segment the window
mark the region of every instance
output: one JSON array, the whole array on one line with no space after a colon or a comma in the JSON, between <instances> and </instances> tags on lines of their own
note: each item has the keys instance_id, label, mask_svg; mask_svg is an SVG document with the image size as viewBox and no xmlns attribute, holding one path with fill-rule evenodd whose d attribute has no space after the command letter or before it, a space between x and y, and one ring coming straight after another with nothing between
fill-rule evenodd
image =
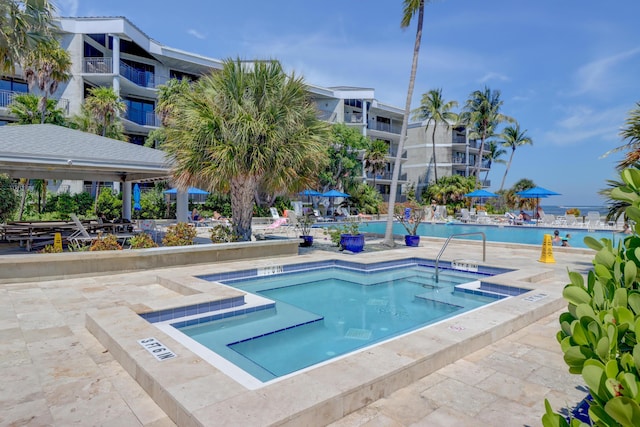
<instances>
[{"instance_id":1,"label":"window","mask_svg":"<svg viewBox=\"0 0 640 427\"><path fill-rule=\"evenodd\" d=\"M155 126L154 103L153 101L141 100L140 99L124 98L123 101L126 106L126 118L138 124Z\"/></svg>"},{"instance_id":2,"label":"window","mask_svg":"<svg viewBox=\"0 0 640 427\"><path fill-rule=\"evenodd\" d=\"M362 100L356 99L345 99L344 101L344 105L349 106L355 107L361 109L362 109Z\"/></svg>"},{"instance_id":3,"label":"window","mask_svg":"<svg viewBox=\"0 0 640 427\"><path fill-rule=\"evenodd\" d=\"M0 81L0 90L3 90L15 92L28 93L28 87L27 83L21 80L10 78L2 78Z\"/></svg>"},{"instance_id":4,"label":"window","mask_svg":"<svg viewBox=\"0 0 640 427\"><path fill-rule=\"evenodd\" d=\"M103 52L93 46L89 43L85 42L84 45L84 58L102 57L104 56Z\"/></svg>"},{"instance_id":5,"label":"window","mask_svg":"<svg viewBox=\"0 0 640 427\"><path fill-rule=\"evenodd\" d=\"M125 59L121 59L120 70L120 75L138 85L146 87L153 86L154 84L154 66L152 65Z\"/></svg>"}]
</instances>

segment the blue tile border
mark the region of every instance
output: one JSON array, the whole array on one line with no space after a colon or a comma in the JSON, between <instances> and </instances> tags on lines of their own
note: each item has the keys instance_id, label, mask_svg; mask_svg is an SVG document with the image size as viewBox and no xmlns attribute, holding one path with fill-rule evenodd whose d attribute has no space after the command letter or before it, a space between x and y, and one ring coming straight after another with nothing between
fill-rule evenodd
<instances>
[{"instance_id":1,"label":"blue tile border","mask_svg":"<svg viewBox=\"0 0 640 427\"><path fill-rule=\"evenodd\" d=\"M155 323L192 315L202 314L245 305L244 295L220 300L212 301L198 304L174 308L147 313L140 314L140 316L151 323Z\"/></svg>"},{"instance_id":2,"label":"blue tile border","mask_svg":"<svg viewBox=\"0 0 640 427\"><path fill-rule=\"evenodd\" d=\"M268 333L261 334L233 342L227 344L228 347L232 347L234 345L267 336L287 330L322 321L324 321L324 316L316 319L296 324L283 328L267 332Z\"/></svg>"},{"instance_id":3,"label":"blue tile border","mask_svg":"<svg viewBox=\"0 0 640 427\"><path fill-rule=\"evenodd\" d=\"M181 328L210 322L236 316L275 308L275 303L269 303L259 306L251 307L244 309L231 311L223 313L214 314L207 316L201 317L194 319L172 323L171 326L175 328Z\"/></svg>"}]
</instances>

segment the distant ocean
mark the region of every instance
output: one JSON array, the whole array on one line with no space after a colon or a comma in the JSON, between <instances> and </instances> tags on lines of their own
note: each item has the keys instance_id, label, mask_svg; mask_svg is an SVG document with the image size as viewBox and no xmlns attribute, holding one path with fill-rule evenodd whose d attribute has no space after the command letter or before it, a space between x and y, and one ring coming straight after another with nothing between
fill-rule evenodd
<instances>
[{"instance_id":1,"label":"distant ocean","mask_svg":"<svg viewBox=\"0 0 640 427\"><path fill-rule=\"evenodd\" d=\"M542 204L540 205L543 209L546 214L552 214L556 216L560 215L564 215L566 210L570 208L575 208L579 209L581 214L586 216L589 211L597 211L603 216L608 213L608 209L606 206L598 205L585 206L565 205L567 206L549 205Z\"/></svg>"}]
</instances>

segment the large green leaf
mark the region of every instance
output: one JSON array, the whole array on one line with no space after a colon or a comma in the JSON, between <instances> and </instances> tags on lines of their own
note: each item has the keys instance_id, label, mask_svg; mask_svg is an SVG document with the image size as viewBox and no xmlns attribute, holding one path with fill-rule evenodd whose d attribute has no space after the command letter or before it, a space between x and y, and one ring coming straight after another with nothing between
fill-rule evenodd
<instances>
[{"instance_id":1,"label":"large green leaf","mask_svg":"<svg viewBox=\"0 0 640 427\"><path fill-rule=\"evenodd\" d=\"M605 265L601 263L594 265L594 269L596 276L600 279L602 279L609 280L613 278L613 276L608 266Z\"/></svg>"},{"instance_id":2,"label":"large green leaf","mask_svg":"<svg viewBox=\"0 0 640 427\"><path fill-rule=\"evenodd\" d=\"M625 263L624 271L625 287L631 287L632 285L636 280L637 271L637 267L635 263L631 262L626 262L628 263Z\"/></svg>"},{"instance_id":3,"label":"large green leaf","mask_svg":"<svg viewBox=\"0 0 640 427\"><path fill-rule=\"evenodd\" d=\"M577 306L576 307L576 315L581 319L586 318L594 320L598 320L598 317L592 307L588 304L581 304ZM562 320L562 315L561 318Z\"/></svg>"},{"instance_id":4,"label":"large green leaf","mask_svg":"<svg viewBox=\"0 0 640 427\"><path fill-rule=\"evenodd\" d=\"M640 406L636 402L629 398L624 396L616 397L610 400L606 403L604 408L606 413L610 415L617 422L624 427L638 427L640 424Z\"/></svg>"},{"instance_id":5,"label":"large green leaf","mask_svg":"<svg viewBox=\"0 0 640 427\"><path fill-rule=\"evenodd\" d=\"M584 288L584 279L582 275L576 272L569 272L568 274L571 282L571 284Z\"/></svg>"},{"instance_id":6,"label":"large green leaf","mask_svg":"<svg viewBox=\"0 0 640 427\"><path fill-rule=\"evenodd\" d=\"M580 287L571 285L566 285L563 291L563 297L572 304L577 305L585 303L585 304L589 304L591 300L591 296L587 292L586 290Z\"/></svg>"},{"instance_id":7,"label":"large green leaf","mask_svg":"<svg viewBox=\"0 0 640 427\"><path fill-rule=\"evenodd\" d=\"M598 251L595 257L595 262L599 264L606 266L608 270L609 269L614 265L616 259L615 255L608 250L604 249L603 249L599 251Z\"/></svg>"},{"instance_id":8,"label":"large green leaf","mask_svg":"<svg viewBox=\"0 0 640 427\"><path fill-rule=\"evenodd\" d=\"M605 365L601 362L595 359L586 360L583 364L583 369L581 374L587 386L597 394L602 397L601 391L603 390L604 381L606 380L605 369Z\"/></svg>"},{"instance_id":9,"label":"large green leaf","mask_svg":"<svg viewBox=\"0 0 640 427\"><path fill-rule=\"evenodd\" d=\"M601 251L604 247L600 241L596 239L591 236L585 236L583 242L590 248L596 251Z\"/></svg>"},{"instance_id":10,"label":"large green leaf","mask_svg":"<svg viewBox=\"0 0 640 427\"><path fill-rule=\"evenodd\" d=\"M636 344L633 348L632 352L633 358L635 365L636 369L640 369L640 344Z\"/></svg>"},{"instance_id":11,"label":"large green leaf","mask_svg":"<svg viewBox=\"0 0 640 427\"><path fill-rule=\"evenodd\" d=\"M550 404L546 398L545 401L545 413L542 418L543 427L569 427L569 425L563 416L562 416L553 412Z\"/></svg>"},{"instance_id":12,"label":"large green leaf","mask_svg":"<svg viewBox=\"0 0 640 427\"><path fill-rule=\"evenodd\" d=\"M607 361L609 357L609 339L607 336L603 336L597 343L596 352L599 358L603 361Z\"/></svg>"},{"instance_id":13,"label":"large green leaf","mask_svg":"<svg viewBox=\"0 0 640 427\"><path fill-rule=\"evenodd\" d=\"M634 313L636 315L640 315L640 293L636 292L637 291L632 291L632 292L628 294L628 305Z\"/></svg>"},{"instance_id":14,"label":"large green leaf","mask_svg":"<svg viewBox=\"0 0 640 427\"><path fill-rule=\"evenodd\" d=\"M612 302L614 307L624 307L626 310L627 304L627 289L625 288L617 288L614 293L613 300Z\"/></svg>"},{"instance_id":15,"label":"large green leaf","mask_svg":"<svg viewBox=\"0 0 640 427\"><path fill-rule=\"evenodd\" d=\"M586 330L585 330L579 320L577 320L572 323L571 328L571 335L574 343L578 345L590 345Z\"/></svg>"}]
</instances>

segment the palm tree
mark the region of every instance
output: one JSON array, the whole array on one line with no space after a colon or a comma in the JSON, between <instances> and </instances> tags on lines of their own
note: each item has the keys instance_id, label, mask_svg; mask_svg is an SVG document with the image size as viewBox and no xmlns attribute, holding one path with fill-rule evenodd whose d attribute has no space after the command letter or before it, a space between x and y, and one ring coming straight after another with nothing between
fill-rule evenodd
<instances>
[{"instance_id":1,"label":"palm tree","mask_svg":"<svg viewBox=\"0 0 640 427\"><path fill-rule=\"evenodd\" d=\"M386 162L386 156L388 152L388 146L386 142L381 140L374 140L369 143L364 155L364 166L367 171L373 175L373 189L376 189L376 175L385 170Z\"/></svg>"},{"instance_id":2,"label":"palm tree","mask_svg":"<svg viewBox=\"0 0 640 427\"><path fill-rule=\"evenodd\" d=\"M16 64L21 63L23 58L40 43L47 40L53 31L52 18L56 9L48 0L1 0L0 5L0 58L0 72L13 74Z\"/></svg>"},{"instance_id":3,"label":"palm tree","mask_svg":"<svg viewBox=\"0 0 640 427\"><path fill-rule=\"evenodd\" d=\"M405 28L409 26L413 17L417 14L418 18L413 54L411 70L400 137L395 161L393 171L389 197L388 212L385 234L383 244L390 247L395 245L393 238L393 225L395 204L402 154L406 137L408 123L410 112L412 98L417 70L420 47L422 35L425 3L431 0L403 0L403 14L401 22L401 28Z\"/></svg>"},{"instance_id":4,"label":"palm tree","mask_svg":"<svg viewBox=\"0 0 640 427\"><path fill-rule=\"evenodd\" d=\"M230 191L234 232L244 241L251 240L251 222L255 196L260 188L273 193L285 190L297 190L313 182L318 173L326 164L328 126L317 119L315 107L308 97L303 79L293 75L287 76L278 61L262 61L249 65L238 59L225 61L222 69L197 81L189 93L175 99L176 107L172 113L171 126L167 128L167 139L163 148L174 157L173 174L177 185L183 188L196 184L202 185L211 190Z\"/></svg>"},{"instance_id":5,"label":"palm tree","mask_svg":"<svg viewBox=\"0 0 640 427\"><path fill-rule=\"evenodd\" d=\"M110 87L95 87L89 90L89 95L85 100L83 107L83 113L86 117L75 120L78 125L86 126L88 128L82 130L106 137L122 140L127 140L123 133L122 124L119 117L126 111L126 105L120 99L117 93Z\"/></svg>"},{"instance_id":6,"label":"palm tree","mask_svg":"<svg viewBox=\"0 0 640 427\"><path fill-rule=\"evenodd\" d=\"M500 190L504 188L506 177L511 165L517 147L525 145L533 145L532 139L526 135L527 129L521 131L518 123L516 122L514 126L507 126L505 128L500 136L502 139L502 145L511 148L511 154L501 183Z\"/></svg>"},{"instance_id":7,"label":"palm tree","mask_svg":"<svg viewBox=\"0 0 640 427\"><path fill-rule=\"evenodd\" d=\"M488 144L488 150L484 154L484 159L488 161L488 169L485 176L485 181L487 181L490 170L493 163L503 164L507 163L500 158L505 154L506 154L506 150L500 147L497 142L492 140Z\"/></svg>"},{"instance_id":8,"label":"palm tree","mask_svg":"<svg viewBox=\"0 0 640 427\"><path fill-rule=\"evenodd\" d=\"M478 183L480 183L479 174L483 157L485 140L495 135L496 129L499 124L505 121L513 122L513 119L500 113L500 109L504 102L500 98L500 90L493 91L486 86L483 91L477 90L471 93L469 98L466 102L464 109L461 115L461 122L470 128L469 137L473 139L480 139L481 143L479 153L476 159L476 164L474 168L474 174L478 179Z\"/></svg>"},{"instance_id":9,"label":"palm tree","mask_svg":"<svg viewBox=\"0 0 640 427\"><path fill-rule=\"evenodd\" d=\"M32 124L47 123L61 126L65 126L66 122L65 114L62 109L57 108L57 101L50 99L47 100L44 118L44 122L42 122L42 117L40 109L40 104L41 100L36 96L28 93L18 95L14 96L11 103L8 107L11 113L18 118L17 124Z\"/></svg>"},{"instance_id":10,"label":"palm tree","mask_svg":"<svg viewBox=\"0 0 640 427\"><path fill-rule=\"evenodd\" d=\"M636 166L640 161L640 102L637 102L634 110L630 111L629 116L625 122L625 127L621 129L620 136L624 139L629 141L625 144L609 151L601 157L605 157L610 154L622 151L628 151L624 158L618 163L617 168L620 171L627 168Z\"/></svg>"},{"instance_id":11,"label":"palm tree","mask_svg":"<svg viewBox=\"0 0 640 427\"><path fill-rule=\"evenodd\" d=\"M47 41L39 43L36 49L29 53L24 61L24 74L30 88L37 87L43 94L40 100L39 106L40 116L40 123L45 123L45 118L47 110L48 96L55 93L60 83L67 82L71 77L70 71L71 65L71 61L69 53L61 47L56 39L51 39Z\"/></svg>"},{"instance_id":12,"label":"palm tree","mask_svg":"<svg viewBox=\"0 0 640 427\"><path fill-rule=\"evenodd\" d=\"M425 131L426 132L431 122L433 122L432 137L432 156L434 167L434 174L435 184L438 181L436 157L435 138L438 122L444 123L448 130L451 123L456 122L459 116L450 110L458 105L457 101L445 101L442 96L442 89L433 89L422 95L421 104L418 108L413 111L413 120L427 121Z\"/></svg>"}]
</instances>

